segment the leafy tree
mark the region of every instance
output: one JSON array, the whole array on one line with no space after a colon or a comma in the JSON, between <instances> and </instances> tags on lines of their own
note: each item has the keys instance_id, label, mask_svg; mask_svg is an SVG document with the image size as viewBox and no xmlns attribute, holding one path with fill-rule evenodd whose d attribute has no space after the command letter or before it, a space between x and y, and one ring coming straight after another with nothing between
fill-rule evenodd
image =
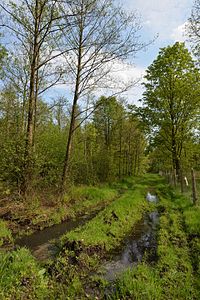
<instances>
[{"instance_id":1,"label":"leafy tree","mask_svg":"<svg viewBox=\"0 0 200 300\"><path fill-rule=\"evenodd\" d=\"M145 161L144 152L146 145L145 139L139 127L139 121L131 111L127 109L124 103L114 97L108 98L102 97L98 100L102 103L96 110L94 114L93 121L96 131L96 143L94 159L94 164L96 168L97 176L100 181L111 180L115 179L116 177L120 178L123 176L137 175L143 173L145 166Z\"/></svg>"},{"instance_id":2,"label":"leafy tree","mask_svg":"<svg viewBox=\"0 0 200 300\"><path fill-rule=\"evenodd\" d=\"M54 67L54 73L52 72L51 61L61 55L61 53L55 53L56 48L55 43L57 39L57 32L60 31L61 23L58 27L58 22L61 18L58 13L57 4L57 0L23 0L16 3L12 1L4 3L2 1L0 5L2 20L0 26L6 29L6 33L9 32L9 38L10 40L12 35L12 40L15 50L17 45L21 49L21 53L24 64L22 68L25 72L20 71L20 75L24 73L27 78L26 83L22 85L25 92L28 85L27 102L28 101L26 137L24 158L24 175L22 185L22 189L25 196L31 184L33 160L35 126L37 111L37 104L41 86L41 82L47 73L51 72L51 83L45 82L46 88L52 85L60 79L60 72L56 72ZM20 59L15 59L15 65L19 66ZM15 67L14 76L16 79L16 69L20 69ZM56 79L53 80L53 74L56 74Z\"/></svg>"},{"instance_id":3,"label":"leafy tree","mask_svg":"<svg viewBox=\"0 0 200 300\"><path fill-rule=\"evenodd\" d=\"M181 166L180 167L181 158L184 146L187 142L188 138L192 133L196 125L195 121L198 113L200 102L199 93L200 89L199 84L199 72L189 52L183 43L176 42L173 46L169 46L161 49L155 61L149 66L145 77L146 81L144 84L146 90L143 95L143 108L141 109L145 122L148 124L152 131L152 135L157 139L157 145L161 144L167 156L171 155L172 166L179 175Z\"/></svg>"}]
</instances>

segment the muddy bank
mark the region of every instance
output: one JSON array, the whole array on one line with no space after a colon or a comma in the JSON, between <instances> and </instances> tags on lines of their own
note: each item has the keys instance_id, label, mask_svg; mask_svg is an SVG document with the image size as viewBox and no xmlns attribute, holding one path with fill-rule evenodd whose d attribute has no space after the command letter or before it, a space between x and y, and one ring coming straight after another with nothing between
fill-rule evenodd
<instances>
[{"instance_id":1,"label":"muddy bank","mask_svg":"<svg viewBox=\"0 0 200 300\"><path fill-rule=\"evenodd\" d=\"M32 234L28 236L25 236L16 240L15 242L15 246L26 247L31 250L31 253L39 260L45 260L54 256L58 249L57 243L59 238L64 234L71 230L84 224L88 221L90 220L97 215L100 210L96 210L96 211L89 215L80 216L80 217L74 220L72 220L64 221L63 223L51 226L51 227L46 228L41 231L37 231Z\"/></svg>"}]
</instances>

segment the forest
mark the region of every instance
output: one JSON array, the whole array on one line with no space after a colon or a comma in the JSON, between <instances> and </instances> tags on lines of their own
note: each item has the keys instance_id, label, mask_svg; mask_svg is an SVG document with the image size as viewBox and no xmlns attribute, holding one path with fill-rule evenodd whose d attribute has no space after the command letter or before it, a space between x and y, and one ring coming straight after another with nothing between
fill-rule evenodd
<instances>
[{"instance_id":1,"label":"forest","mask_svg":"<svg viewBox=\"0 0 200 300\"><path fill-rule=\"evenodd\" d=\"M194 0L193 7L185 28L186 42L176 42L161 48L141 79L132 78L127 80L120 76L122 69L133 65L138 54L144 50L144 56L157 39L156 35L147 41L142 35L142 23L137 13L128 11L115 0L23 0L9 1L5 0L0 3L0 300L53 299L153 299L157 300L172 299L200 299L200 64L200 0ZM144 91L141 98L134 102L126 98L127 92L141 84ZM65 89L65 96L58 92Z\"/></svg>"}]
</instances>

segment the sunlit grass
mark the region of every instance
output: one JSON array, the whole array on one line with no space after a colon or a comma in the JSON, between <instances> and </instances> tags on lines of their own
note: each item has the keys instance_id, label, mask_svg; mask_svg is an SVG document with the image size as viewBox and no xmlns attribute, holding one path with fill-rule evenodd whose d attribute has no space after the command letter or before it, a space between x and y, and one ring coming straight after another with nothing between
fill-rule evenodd
<instances>
[{"instance_id":1,"label":"sunlit grass","mask_svg":"<svg viewBox=\"0 0 200 300\"><path fill-rule=\"evenodd\" d=\"M135 224L142 218L144 211L149 209L149 205L145 199L144 187L140 186L135 191L133 190L125 192L123 195L108 206L93 219L84 226L77 229L66 234L62 239L63 245L67 241L79 241L86 246L95 246L97 245L104 249L109 250L118 245L124 237L124 236L128 234Z\"/></svg>"},{"instance_id":2,"label":"sunlit grass","mask_svg":"<svg viewBox=\"0 0 200 300\"><path fill-rule=\"evenodd\" d=\"M125 271L117 281L115 287L115 293L110 295L110 299L140 299L149 300L154 299L158 300L177 299L199 299L199 291L197 281L197 277L194 276L190 256L189 246L187 240L187 236L183 228L183 219L180 211L178 212L171 201L166 202L167 199L162 199L159 205L163 205L166 209L164 214L160 218L160 229L158 235L158 248L157 252L158 256L158 263L154 266L150 266L144 262L135 268Z\"/></svg>"}]
</instances>

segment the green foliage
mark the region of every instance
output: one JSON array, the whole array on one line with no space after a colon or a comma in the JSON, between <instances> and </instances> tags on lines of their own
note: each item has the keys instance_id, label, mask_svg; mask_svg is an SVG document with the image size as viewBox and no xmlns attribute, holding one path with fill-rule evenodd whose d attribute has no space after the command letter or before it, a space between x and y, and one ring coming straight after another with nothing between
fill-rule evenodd
<instances>
[{"instance_id":1,"label":"green foliage","mask_svg":"<svg viewBox=\"0 0 200 300\"><path fill-rule=\"evenodd\" d=\"M65 148L65 143L62 142L65 140L66 132L59 130L59 128L50 122L48 124L40 125L39 132L37 136L36 142L37 160L36 158L37 173L40 180L39 184L41 187L50 185L51 186L58 186L59 184L60 177L62 170L62 166L64 158Z\"/></svg>"},{"instance_id":2,"label":"green foliage","mask_svg":"<svg viewBox=\"0 0 200 300\"><path fill-rule=\"evenodd\" d=\"M0 253L0 295L1 299L14 299L18 300L27 299L27 295L31 299L45 299L48 294L48 281L45 277L45 269L40 268L37 264L35 260L31 255L27 249L23 248L16 251L10 252L6 254L4 253Z\"/></svg>"},{"instance_id":3,"label":"green foliage","mask_svg":"<svg viewBox=\"0 0 200 300\"><path fill-rule=\"evenodd\" d=\"M162 288L160 284L160 275L143 262L136 267L128 270L123 274L121 275L120 279L117 280L116 285L116 292L112 295L110 295L109 299L135 299L146 300L154 299L159 300L163 299L162 296Z\"/></svg>"},{"instance_id":4,"label":"green foliage","mask_svg":"<svg viewBox=\"0 0 200 300\"><path fill-rule=\"evenodd\" d=\"M126 176L142 174L146 168L147 161L144 156L144 151L146 144L144 136L139 127L139 122L133 112L128 112L122 101L118 100L114 97L110 98L102 97L97 101L97 108L95 111L93 119L93 125L95 129L96 137L96 148L93 157L93 162L95 165L96 176L101 181L113 181L116 177L120 178Z\"/></svg>"},{"instance_id":5,"label":"green foliage","mask_svg":"<svg viewBox=\"0 0 200 300\"><path fill-rule=\"evenodd\" d=\"M78 211L82 211L90 208L93 206L100 204L107 203L111 200L115 198L117 195L117 191L111 188L104 186L97 187L91 186L73 186L68 192L68 194L66 194L65 199L67 199L67 203L69 201L76 202L73 206L74 210L78 212Z\"/></svg>"},{"instance_id":6,"label":"green foliage","mask_svg":"<svg viewBox=\"0 0 200 300\"><path fill-rule=\"evenodd\" d=\"M196 67L191 55L183 43L178 42L173 45L161 49L157 57L147 70L146 81L144 85L146 89L143 98L144 107L140 110L144 121L152 132L153 144L153 149L156 149L156 153L152 158L152 165L158 164L157 168L165 170L171 165L178 173L180 168L180 162L183 157L183 149L184 151L184 160L191 158L190 150L187 146L189 140L192 144L191 138L194 130L197 126L197 118L200 105L199 100L199 92L200 88L199 81L200 76L199 71ZM157 160L158 154L160 159Z\"/></svg>"}]
</instances>

